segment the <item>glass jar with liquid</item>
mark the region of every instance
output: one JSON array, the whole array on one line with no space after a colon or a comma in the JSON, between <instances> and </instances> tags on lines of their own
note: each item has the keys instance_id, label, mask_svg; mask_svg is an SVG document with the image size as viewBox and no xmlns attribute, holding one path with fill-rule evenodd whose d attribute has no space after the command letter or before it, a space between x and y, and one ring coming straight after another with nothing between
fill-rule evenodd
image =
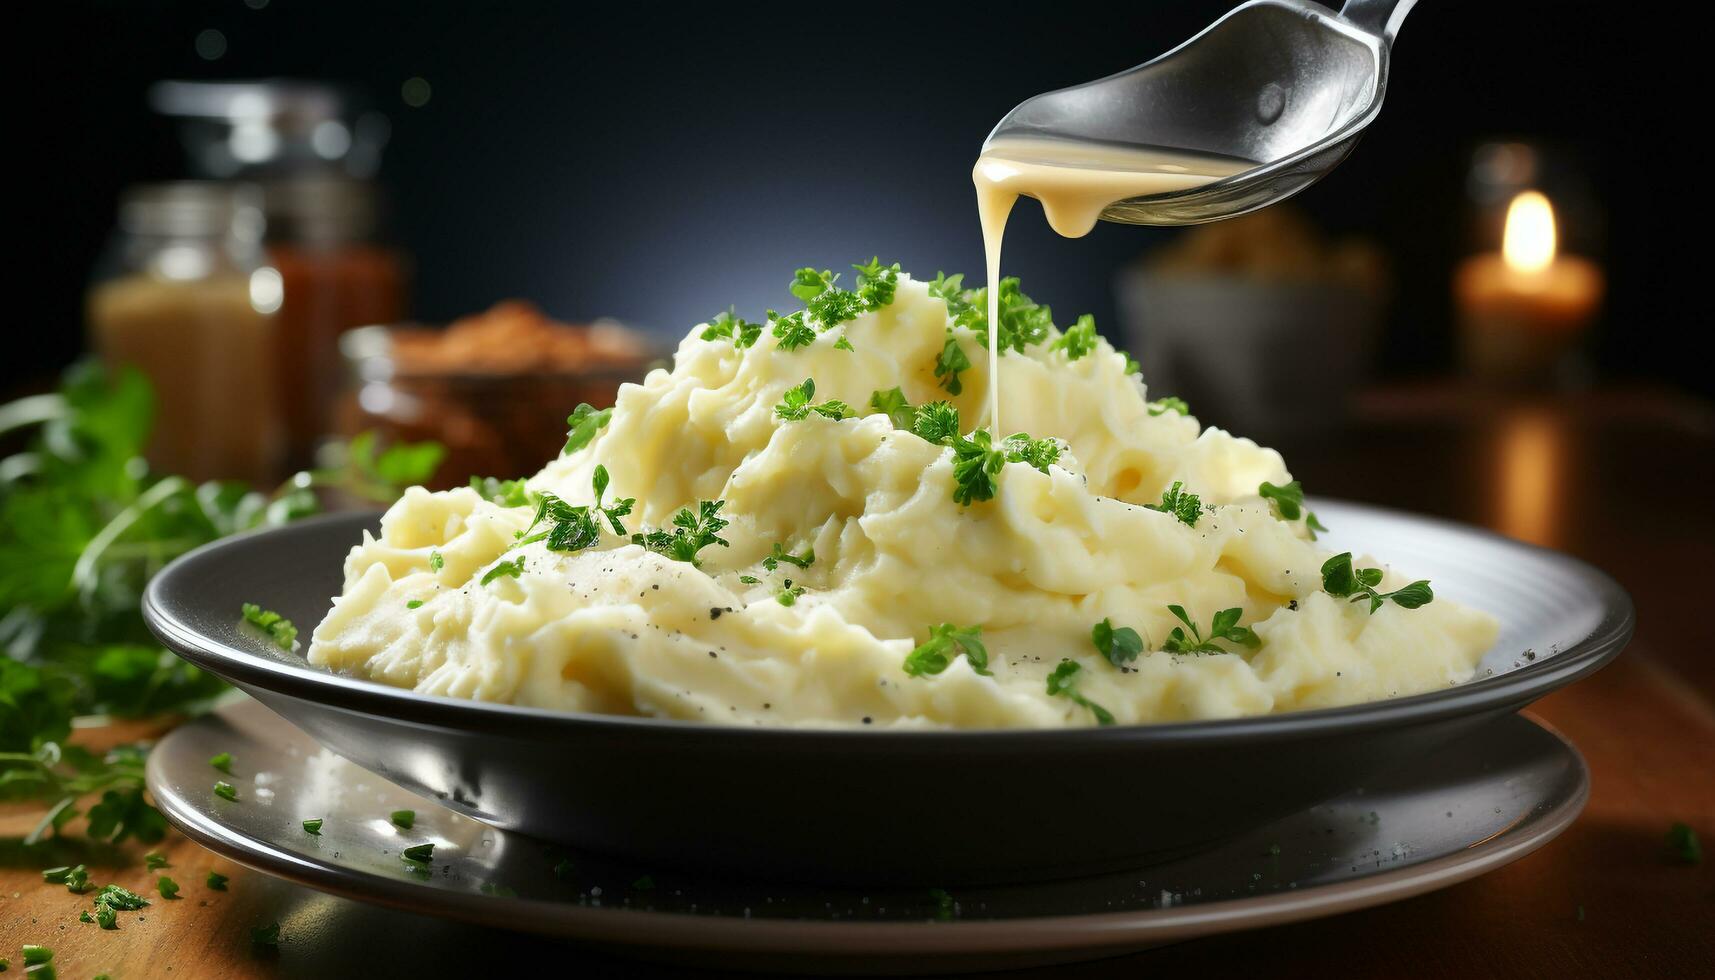
<instances>
[{"instance_id":1,"label":"glass jar with liquid","mask_svg":"<svg viewBox=\"0 0 1715 980\"><path fill-rule=\"evenodd\" d=\"M107 365L139 368L153 384L157 410L147 456L153 470L197 479L237 479L264 484L278 478L285 441L277 391L275 317L283 298L282 276L266 259L262 247L263 217L256 191L244 185L199 181L137 186L122 195L117 232L87 300L87 320L92 346Z\"/></svg>"}]
</instances>

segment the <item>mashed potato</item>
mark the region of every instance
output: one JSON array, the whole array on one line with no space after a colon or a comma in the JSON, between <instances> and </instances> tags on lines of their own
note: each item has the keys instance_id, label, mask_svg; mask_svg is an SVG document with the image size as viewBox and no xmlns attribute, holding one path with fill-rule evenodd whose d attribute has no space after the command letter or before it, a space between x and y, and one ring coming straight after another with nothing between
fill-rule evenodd
<instances>
[{"instance_id":1,"label":"mashed potato","mask_svg":"<svg viewBox=\"0 0 1715 980\"><path fill-rule=\"evenodd\" d=\"M981 296L871 268L868 291L823 290L848 308L824 317L771 318L759 333L725 317L695 327L679 346L673 367L622 388L610 419L584 419L585 444L551 462L519 489L409 490L346 558L344 591L312 637L310 662L425 693L576 711L782 726L1045 727L1221 718L1347 704L1439 689L1468 679L1497 632L1490 617L1443 600L1416 606L1350 600L1324 592L1325 551L1259 487L1291 481L1280 455L1150 399L1125 356L1085 329L1024 328L1038 312L1019 296L1018 345L999 360L1005 430L1058 439L1054 463L984 455L970 434L989 423ZM956 448L916 435L909 410L874 411L871 397L897 389L911 407L944 399L961 415L959 444L979 465L960 467ZM694 526L705 502L721 502L699 548L694 533L669 546L676 514ZM577 510L595 503L598 472L609 480L601 505L634 497L629 513ZM1091 630L1101 623L1136 633L1098 649ZM1211 638L1212 620L1224 610L1239 610L1228 638ZM1200 500L1155 510L1176 484ZM815 390L794 412L788 393L809 378ZM1390 572L1375 588L1384 594L1410 581ZM558 515L568 534L543 539ZM1182 608L1195 636L1169 607Z\"/></svg>"}]
</instances>

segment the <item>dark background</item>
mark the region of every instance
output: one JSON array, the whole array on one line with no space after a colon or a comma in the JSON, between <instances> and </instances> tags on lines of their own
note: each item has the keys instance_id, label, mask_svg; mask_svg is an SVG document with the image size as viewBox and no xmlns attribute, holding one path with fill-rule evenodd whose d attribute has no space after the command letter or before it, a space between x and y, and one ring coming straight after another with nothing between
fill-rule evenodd
<instances>
[{"instance_id":1,"label":"dark background","mask_svg":"<svg viewBox=\"0 0 1715 980\"><path fill-rule=\"evenodd\" d=\"M394 124L382 174L394 194L393 236L416 256L414 313L441 321L509 296L529 297L563 318L615 315L672 335L732 302L746 315L791 302L783 286L796 265L839 267L875 254L921 273L962 270L981 280L981 253L968 170L991 125L1028 95L1123 69L1177 44L1232 6L1217 0L1102 5L1074 2L953 5L547 3L455 4L208 0L179 3L75 3L54 7L55 29L8 32L26 103L42 107L43 182L18 202L35 241L20 272L24 356L0 362L0 392L40 382L77 355L82 339L81 293L112 224L117 193L128 182L183 175L183 157L170 127L147 109L143 92L153 79L287 76L341 80L368 90ZM1391 255L1397 289L1379 366L1390 377L1431 373L1451 365L1449 275L1474 238L1462 191L1472 146L1491 137L1528 137L1572 161L1589 208L1562 213L1566 250L1596 254L1609 271L1609 298L1594 344L1603 377L1650 377L1713 394L1708 374L1682 352L1706 319L1684 295L1695 274L1674 238L1687 219L1662 161L1640 155L1674 147L1651 32L1613 2L1422 2L1403 26L1384 112L1351 159L1298 200L1326 230L1375 237ZM1064 318L1087 310L1112 329L1114 272L1172 232L1102 224L1087 240L1057 239L1027 203L1009 227L1006 269ZM405 106L399 89L413 75L429 80L433 96L419 109ZM226 36L224 56L206 61L193 42L208 27Z\"/></svg>"}]
</instances>

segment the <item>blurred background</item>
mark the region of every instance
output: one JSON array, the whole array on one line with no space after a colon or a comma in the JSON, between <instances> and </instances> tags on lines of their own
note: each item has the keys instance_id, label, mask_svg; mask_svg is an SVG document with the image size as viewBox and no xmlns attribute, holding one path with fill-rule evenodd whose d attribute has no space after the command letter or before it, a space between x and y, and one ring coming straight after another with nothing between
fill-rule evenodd
<instances>
[{"instance_id":1,"label":"blurred background","mask_svg":"<svg viewBox=\"0 0 1715 980\"><path fill-rule=\"evenodd\" d=\"M1129 67L1186 39L1232 6L1219 0L1138 5L993 3L980 17L943 8L913 14L766 3L672 11L648 5L509 4L503 13L459 4L190 0L174 3L66 3L52 13L63 22L18 46L25 71L60 88L38 135L47 163L22 208L42 246L23 250L21 353L0 361L0 391L11 397L52 387L60 370L92 348L144 367L160 388L201 394L166 399L151 455L158 469L266 481L305 463L323 435L381 425L450 444L445 483L477 471L514 475L550 453L569 405L603 399L697 322L732 304L748 317L792 302L784 287L795 266L842 267L875 254L915 272L982 272L969 168L989 127L1025 96ZM1201 418L1282 443L1316 445L1376 412L1439 412L1499 393L1654 392L1676 417L1706 412L1715 384L1686 349L1694 341L1682 215L1660 205L1660 181L1635 159L1670 123L1637 71L1600 75L1591 68L1643 36L1596 2L1481 4L1431 0L1414 11L1400 36L1383 116L1332 178L1251 221L1184 231L1101 224L1086 240L1058 239L1026 201L1008 227L1006 269L1064 322L1090 311L1109 338L1138 354L1155 395L1182 394ZM431 331L507 300L513 302L444 336ZM427 324L424 331L345 331L370 324Z\"/></svg>"}]
</instances>

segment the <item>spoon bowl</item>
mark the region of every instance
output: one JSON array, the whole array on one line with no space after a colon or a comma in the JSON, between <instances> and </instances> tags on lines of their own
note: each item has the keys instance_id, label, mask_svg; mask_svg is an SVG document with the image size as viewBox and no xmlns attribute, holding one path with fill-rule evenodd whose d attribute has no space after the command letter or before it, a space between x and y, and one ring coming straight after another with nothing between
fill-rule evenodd
<instances>
[{"instance_id":1,"label":"spoon bowl","mask_svg":"<svg viewBox=\"0 0 1715 980\"><path fill-rule=\"evenodd\" d=\"M1345 158L1380 109L1387 79L1390 46L1396 30L1416 0L1349 0L1339 14L1306 0L1252 0L1236 8L1195 37L1158 58L1113 76L1033 97L1005 116L987 139L1018 138L1104 143L1117 146L1163 148L1254 161L1254 167L1218 181L1184 190L1122 200L1109 205L1100 217L1114 222L1149 225L1199 224L1236 216L1288 198L1318 180Z\"/></svg>"}]
</instances>

